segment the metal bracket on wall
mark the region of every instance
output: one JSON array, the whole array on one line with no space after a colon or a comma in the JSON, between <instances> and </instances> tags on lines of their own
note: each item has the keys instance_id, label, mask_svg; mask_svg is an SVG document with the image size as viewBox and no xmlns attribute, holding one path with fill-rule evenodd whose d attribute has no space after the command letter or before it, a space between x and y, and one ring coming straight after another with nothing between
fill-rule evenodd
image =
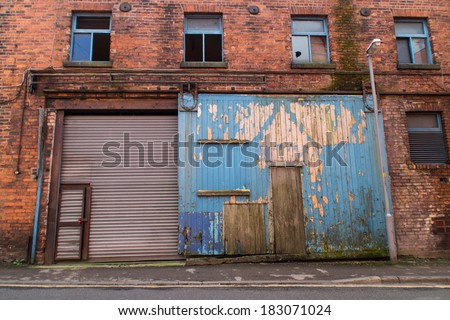
<instances>
[{"instance_id":1,"label":"metal bracket on wall","mask_svg":"<svg viewBox=\"0 0 450 320\"><path fill-rule=\"evenodd\" d=\"M363 80L361 84L362 85L363 101L366 111L364 112L369 113L373 113L374 111L374 109L368 105L367 98L368 91L366 87L366 84ZM377 89L377 98L376 96L377 101L380 101L379 91ZM381 108L379 108L379 113L381 112ZM369 84L368 86L370 86ZM380 106L380 103L379 104Z\"/></svg>"},{"instance_id":2,"label":"metal bracket on wall","mask_svg":"<svg viewBox=\"0 0 450 320\"><path fill-rule=\"evenodd\" d=\"M36 88L35 75L31 74L28 82L28 88L27 88L29 93L33 93L34 92Z\"/></svg>"},{"instance_id":3,"label":"metal bracket on wall","mask_svg":"<svg viewBox=\"0 0 450 320\"><path fill-rule=\"evenodd\" d=\"M198 101L198 85L195 83L182 83L180 89L180 95L179 99L180 103L180 107L181 111L197 111Z\"/></svg>"}]
</instances>

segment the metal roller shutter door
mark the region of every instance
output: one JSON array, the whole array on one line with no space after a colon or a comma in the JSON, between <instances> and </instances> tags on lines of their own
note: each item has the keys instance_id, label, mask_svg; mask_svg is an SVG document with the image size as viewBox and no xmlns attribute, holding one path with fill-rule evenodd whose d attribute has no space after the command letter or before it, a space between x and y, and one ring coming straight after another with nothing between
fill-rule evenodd
<instances>
[{"instance_id":1,"label":"metal roller shutter door","mask_svg":"<svg viewBox=\"0 0 450 320\"><path fill-rule=\"evenodd\" d=\"M172 145L177 132L177 116L162 115L158 116L65 116L61 180L61 184L82 183L90 183L92 191L89 242L89 261L129 261L181 259L177 252L178 232L178 184L176 160L177 147ZM107 142L111 141L109 150L120 155L122 160L118 167L105 167L104 162L113 163L116 159L110 155L106 157L102 150ZM149 166L148 161L149 142L153 144L154 162L162 162L164 142L170 152L164 152L165 165L157 167ZM128 167L125 163L124 145L127 140L126 135L130 142Z\"/></svg>"}]
</instances>

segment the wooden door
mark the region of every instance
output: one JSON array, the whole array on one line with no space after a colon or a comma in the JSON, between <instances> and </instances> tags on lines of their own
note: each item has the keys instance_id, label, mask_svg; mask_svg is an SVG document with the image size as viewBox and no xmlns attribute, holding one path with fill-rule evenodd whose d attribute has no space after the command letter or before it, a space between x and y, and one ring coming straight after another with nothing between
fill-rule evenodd
<instances>
[{"instance_id":1,"label":"wooden door","mask_svg":"<svg viewBox=\"0 0 450 320\"><path fill-rule=\"evenodd\" d=\"M56 253L56 260L86 260L88 257L88 250L89 228L91 189L89 185L79 184L72 185L66 184L60 186L60 200L58 214L58 223Z\"/></svg>"},{"instance_id":2,"label":"wooden door","mask_svg":"<svg viewBox=\"0 0 450 320\"><path fill-rule=\"evenodd\" d=\"M302 197L301 179L300 168L294 167L278 167L271 169L271 176L272 196L274 223L274 245L276 254L305 254L305 233Z\"/></svg>"}]
</instances>

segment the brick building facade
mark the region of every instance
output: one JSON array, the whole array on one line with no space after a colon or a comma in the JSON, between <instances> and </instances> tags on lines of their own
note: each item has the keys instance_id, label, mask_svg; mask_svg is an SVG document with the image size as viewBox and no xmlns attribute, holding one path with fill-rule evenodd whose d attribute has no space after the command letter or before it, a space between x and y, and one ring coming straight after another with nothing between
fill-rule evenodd
<instances>
[{"instance_id":1,"label":"brick building facade","mask_svg":"<svg viewBox=\"0 0 450 320\"><path fill-rule=\"evenodd\" d=\"M316 0L312 1L207 1L129 1L128 6L119 1L4 1L0 6L1 23L0 32L0 149L1 153L0 256L2 260L26 259L36 253L36 261L52 263L59 252L55 244L60 236L61 186L64 182L64 155L62 135L64 114L76 122L78 116L178 114L181 120L186 114L180 112L182 94L187 92L200 101L220 101L209 105L213 110L231 95L238 99L252 95L261 101L291 101L311 101L332 96L330 105L344 105L354 97L372 104L365 50L375 37L383 41L380 51L373 57L376 81L383 120L392 204L399 255L412 255L420 257L450 257L450 166L449 162L450 112L450 60L449 56L450 4L445 0L429 2L417 1ZM340 237L335 244L326 235L330 228L323 231L318 252L324 256L341 256L337 252L358 250ZM303 194L305 213L311 205L318 213L304 214L304 224L333 212L331 200L315 201L315 196ZM275 253L269 214L264 213L267 247L262 252ZM247 195L236 184L226 196L231 205ZM84 21L89 27L74 22L75 17L107 18L111 26L101 26L102 21ZM315 228L306 225L306 247L314 250ZM355 181L346 197L351 203L359 186ZM304 20L311 26L321 23L321 31L302 29ZM247 203L270 204L270 196L259 201L250 197ZM209 42L221 47L222 58L208 47ZM96 248L81 249L79 255L87 258ZM36 213L39 219L37 236L33 237ZM205 138L218 140L214 133L205 132ZM227 249L222 249L209 254L227 254ZM376 246L367 245L369 257ZM222 143L237 143L223 136ZM203 46L203 53L195 49L193 44ZM371 184L370 180L361 182L365 189ZM76 178L71 185L85 183ZM194 36L188 37L191 22ZM183 243L178 243L178 252L183 251ZM202 28L212 28L200 36ZM349 119L357 118L355 109ZM361 167L374 165L369 161ZM328 206L324 213L320 205ZM179 232L187 238L180 226Z\"/></svg>"}]
</instances>

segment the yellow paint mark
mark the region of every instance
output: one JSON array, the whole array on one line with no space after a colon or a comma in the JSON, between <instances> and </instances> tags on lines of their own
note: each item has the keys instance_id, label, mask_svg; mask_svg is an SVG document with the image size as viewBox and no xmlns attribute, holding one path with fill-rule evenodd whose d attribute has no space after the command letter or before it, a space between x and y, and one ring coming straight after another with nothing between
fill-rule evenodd
<instances>
[{"instance_id":1,"label":"yellow paint mark","mask_svg":"<svg viewBox=\"0 0 450 320\"><path fill-rule=\"evenodd\" d=\"M224 140L228 140L229 138L229 128L227 127L224 134Z\"/></svg>"},{"instance_id":2,"label":"yellow paint mark","mask_svg":"<svg viewBox=\"0 0 450 320\"><path fill-rule=\"evenodd\" d=\"M208 140L211 140L213 136L212 131L212 130L209 126L207 129L207 136Z\"/></svg>"},{"instance_id":3,"label":"yellow paint mark","mask_svg":"<svg viewBox=\"0 0 450 320\"><path fill-rule=\"evenodd\" d=\"M338 192L336 192L335 197L336 203L339 203L339 197Z\"/></svg>"},{"instance_id":4,"label":"yellow paint mark","mask_svg":"<svg viewBox=\"0 0 450 320\"><path fill-rule=\"evenodd\" d=\"M329 203L328 197L327 196L323 196L323 198L322 198L324 203L327 204Z\"/></svg>"}]
</instances>

